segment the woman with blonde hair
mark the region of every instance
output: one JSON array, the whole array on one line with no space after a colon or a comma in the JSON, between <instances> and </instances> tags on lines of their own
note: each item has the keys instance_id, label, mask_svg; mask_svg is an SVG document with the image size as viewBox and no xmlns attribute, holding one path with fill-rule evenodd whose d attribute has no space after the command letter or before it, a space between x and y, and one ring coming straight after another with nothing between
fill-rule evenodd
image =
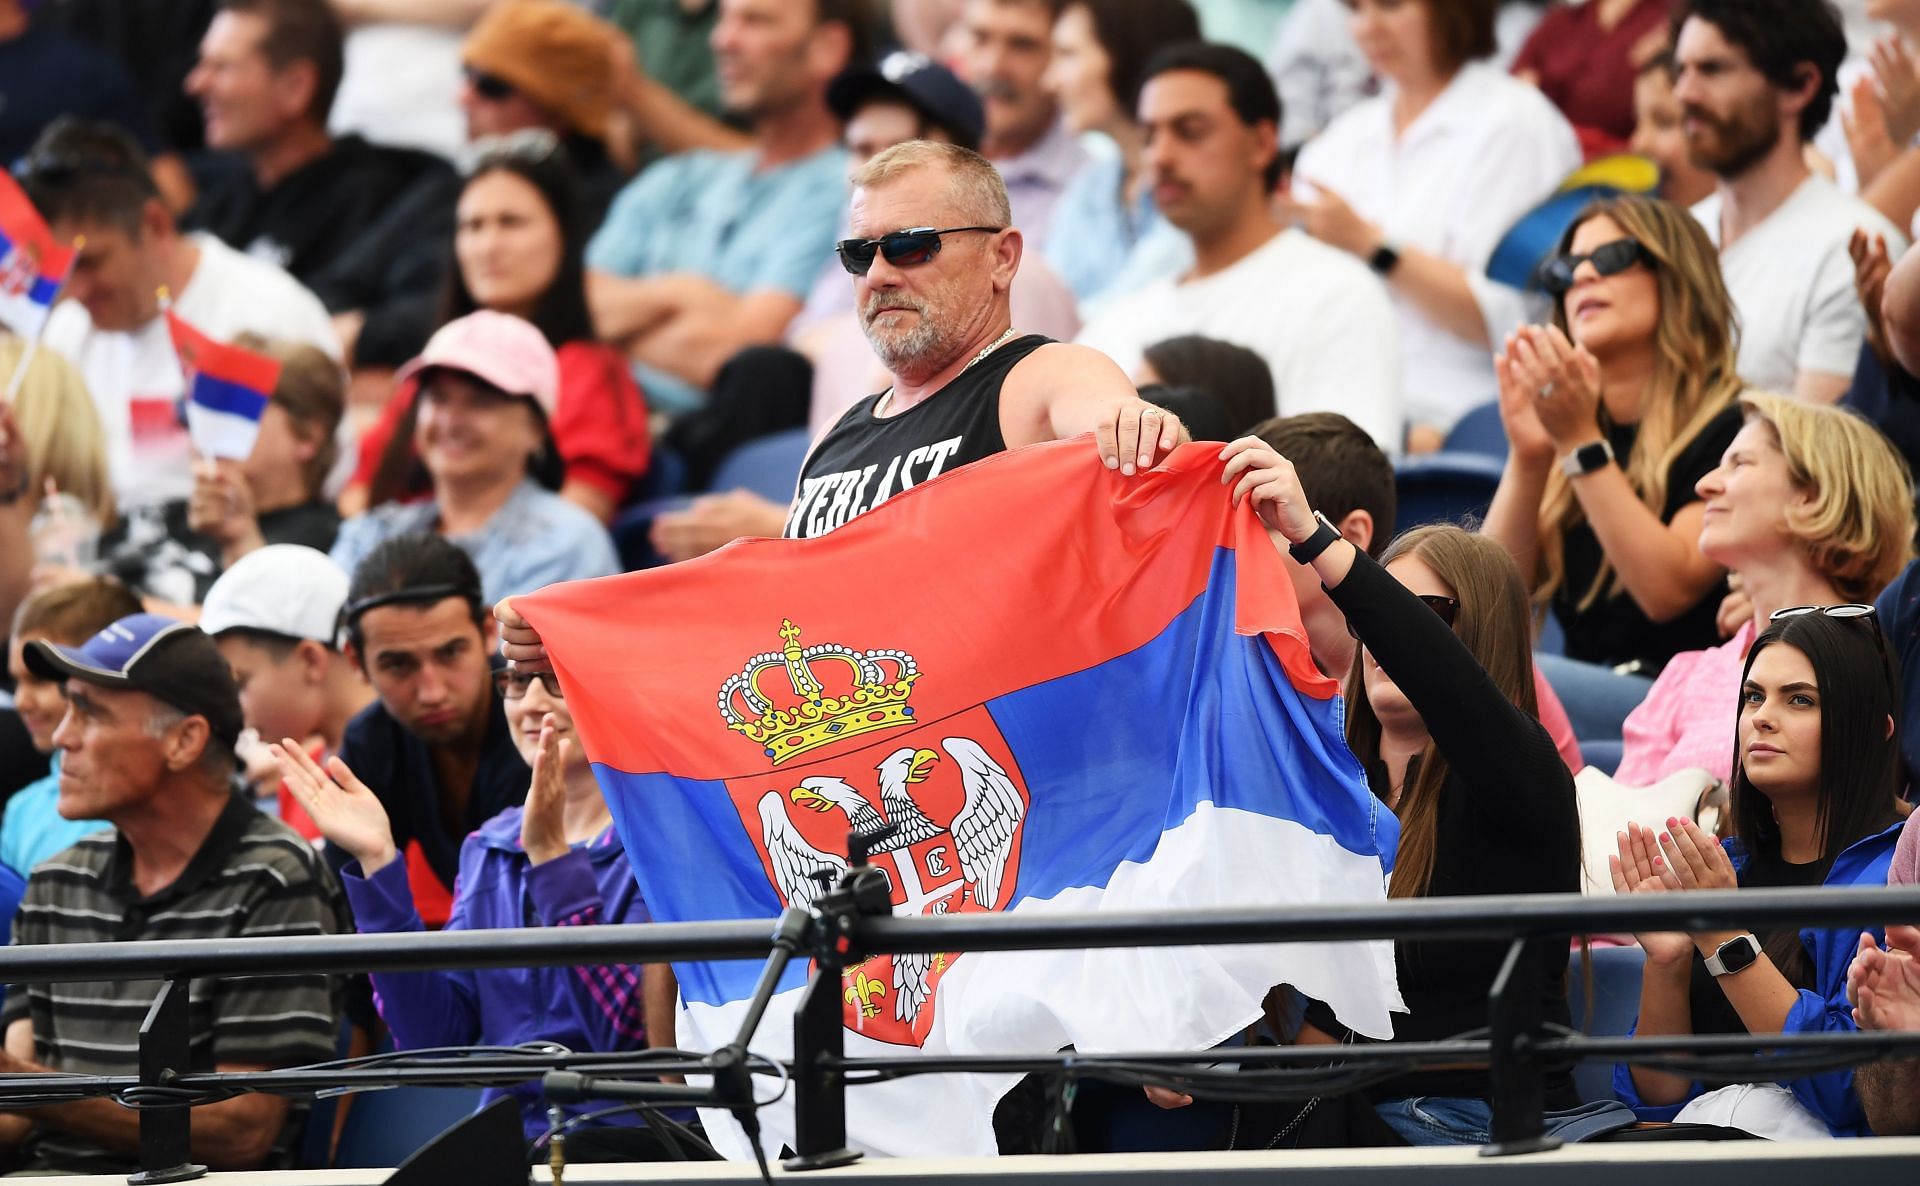
<instances>
[{"instance_id":1,"label":"woman with blonde hair","mask_svg":"<svg viewBox=\"0 0 1920 1186\"><path fill-rule=\"evenodd\" d=\"M1775 611L1792 606L1871 603L1913 555L1914 487L1905 463L1878 429L1851 411L1753 393L1739 400L1747 420L1718 466L1696 485L1705 504L1699 546L1704 555L1738 575L1753 615L1719 647L1676 655L1624 724L1624 754L1615 778L1629 785L1649 785L1681 770L1699 768L1724 783L1732 774L1733 754L1726 743L1736 724L1740 679L1747 654Z\"/></svg>"},{"instance_id":2,"label":"woman with blonde hair","mask_svg":"<svg viewBox=\"0 0 1920 1186\"><path fill-rule=\"evenodd\" d=\"M1373 790L1400 820L1400 838L1388 893L1395 898L1571 892L1580 884L1580 843L1573 780L1536 712L1526 592L1510 556L1494 541L1445 524L1422 527L1397 537L1377 564L1310 508L1292 464L1258 438L1242 438L1223 451L1234 500L1249 498L1268 527L1285 538L1294 561L1311 566L1360 643L1346 685L1349 746L1365 765ZM1404 941L1395 948L1399 984L1408 1012L1394 1015L1394 1042L1437 1041L1485 1026L1486 992L1505 956L1507 943L1448 939ZM1380 1119L1414 1144L1485 1143L1491 1122L1485 1067L1452 1067L1411 1072L1369 1090ZM1566 1140L1630 1123L1624 1107L1580 1104L1565 1067L1546 1076L1547 1128ZM1568 936L1548 936L1530 949L1540 974L1542 1018L1570 1025L1566 989ZM1345 1036L1327 1010L1310 1004L1302 1042Z\"/></svg>"},{"instance_id":3,"label":"woman with blonde hair","mask_svg":"<svg viewBox=\"0 0 1920 1186\"><path fill-rule=\"evenodd\" d=\"M1611 738L1671 655L1717 643L1716 609L1726 589L1724 567L1700 553L1698 542L1704 507L1694 485L1719 462L1741 425L1734 314L1711 241L1689 212L1657 199L1636 196L1596 201L1576 218L1542 277L1557 300L1551 325L1526 327L1509 336L1495 362L1510 453L1484 529L1511 552L1538 608L1551 608L1566 637L1565 656L1540 656L1540 665L1563 699L1582 739Z\"/></svg>"},{"instance_id":4,"label":"woman with blonde hair","mask_svg":"<svg viewBox=\"0 0 1920 1186\"><path fill-rule=\"evenodd\" d=\"M95 406L78 371L57 354L40 349L34 353L13 404L0 403L0 621L10 622L15 609L28 593L36 556L29 529L51 483L52 488L79 501L91 529L104 530L116 521L115 501L109 475L105 434ZM11 377L20 365L27 346L12 334L0 334L0 376Z\"/></svg>"}]
</instances>

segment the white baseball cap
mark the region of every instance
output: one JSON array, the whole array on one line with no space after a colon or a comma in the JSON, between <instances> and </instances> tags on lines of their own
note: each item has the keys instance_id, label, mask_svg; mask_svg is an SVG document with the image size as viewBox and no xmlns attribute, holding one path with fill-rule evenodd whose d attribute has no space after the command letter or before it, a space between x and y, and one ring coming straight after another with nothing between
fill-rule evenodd
<instances>
[{"instance_id":1,"label":"white baseball cap","mask_svg":"<svg viewBox=\"0 0 1920 1186\"><path fill-rule=\"evenodd\" d=\"M216 580L204 600L199 627L216 638L222 631L241 628L335 645L339 614L348 597L349 577L322 552L301 545L282 544L265 546L242 557Z\"/></svg>"}]
</instances>

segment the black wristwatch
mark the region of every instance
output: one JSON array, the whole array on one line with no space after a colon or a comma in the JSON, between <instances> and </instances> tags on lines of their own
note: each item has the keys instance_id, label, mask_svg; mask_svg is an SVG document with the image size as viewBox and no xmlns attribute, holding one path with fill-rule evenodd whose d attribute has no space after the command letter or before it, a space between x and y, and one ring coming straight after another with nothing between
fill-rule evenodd
<instances>
[{"instance_id":1,"label":"black wristwatch","mask_svg":"<svg viewBox=\"0 0 1920 1186\"><path fill-rule=\"evenodd\" d=\"M1290 546L1289 555L1300 564L1309 564L1330 546L1342 538L1337 528L1321 513L1316 511L1314 516L1320 525L1316 531L1305 540Z\"/></svg>"},{"instance_id":2,"label":"black wristwatch","mask_svg":"<svg viewBox=\"0 0 1920 1186\"><path fill-rule=\"evenodd\" d=\"M1577 447L1561 459L1562 472L1569 478L1577 478L1597 471L1614 462L1615 454L1609 441L1603 438Z\"/></svg>"},{"instance_id":3,"label":"black wristwatch","mask_svg":"<svg viewBox=\"0 0 1920 1186\"><path fill-rule=\"evenodd\" d=\"M1400 262L1400 253L1390 240L1384 240L1372 251L1366 262L1375 273L1383 277L1390 275Z\"/></svg>"},{"instance_id":4,"label":"black wristwatch","mask_svg":"<svg viewBox=\"0 0 1920 1186\"><path fill-rule=\"evenodd\" d=\"M1741 934L1719 945L1712 956L1706 957L1704 964L1709 973L1716 978L1737 973L1753 965L1758 959L1762 951L1759 941L1753 934Z\"/></svg>"}]
</instances>

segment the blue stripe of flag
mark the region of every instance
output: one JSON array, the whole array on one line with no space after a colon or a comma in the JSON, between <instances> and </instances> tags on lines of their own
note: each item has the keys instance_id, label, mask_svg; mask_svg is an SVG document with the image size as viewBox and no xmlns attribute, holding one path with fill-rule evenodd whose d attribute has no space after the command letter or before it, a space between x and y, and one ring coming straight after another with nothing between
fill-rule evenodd
<instances>
[{"instance_id":1,"label":"blue stripe of flag","mask_svg":"<svg viewBox=\"0 0 1920 1186\"><path fill-rule=\"evenodd\" d=\"M261 419L269 401L269 397L246 386L202 373L195 376L192 394L193 402L206 409L237 416L256 423Z\"/></svg>"}]
</instances>

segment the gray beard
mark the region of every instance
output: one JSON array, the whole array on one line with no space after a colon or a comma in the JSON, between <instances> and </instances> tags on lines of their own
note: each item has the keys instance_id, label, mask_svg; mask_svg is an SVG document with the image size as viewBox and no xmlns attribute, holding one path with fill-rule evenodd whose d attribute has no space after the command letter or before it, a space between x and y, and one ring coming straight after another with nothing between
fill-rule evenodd
<instances>
[{"instance_id":1,"label":"gray beard","mask_svg":"<svg viewBox=\"0 0 1920 1186\"><path fill-rule=\"evenodd\" d=\"M879 298L871 299L859 316L860 326L876 355L888 371L898 374L904 370L925 368L932 362L934 371L946 360L941 356L952 351L949 337L930 315L929 307L921 301L894 296L882 306ZM901 333L876 332L873 325L875 314L889 308L907 308L919 314L920 319L911 330Z\"/></svg>"}]
</instances>

